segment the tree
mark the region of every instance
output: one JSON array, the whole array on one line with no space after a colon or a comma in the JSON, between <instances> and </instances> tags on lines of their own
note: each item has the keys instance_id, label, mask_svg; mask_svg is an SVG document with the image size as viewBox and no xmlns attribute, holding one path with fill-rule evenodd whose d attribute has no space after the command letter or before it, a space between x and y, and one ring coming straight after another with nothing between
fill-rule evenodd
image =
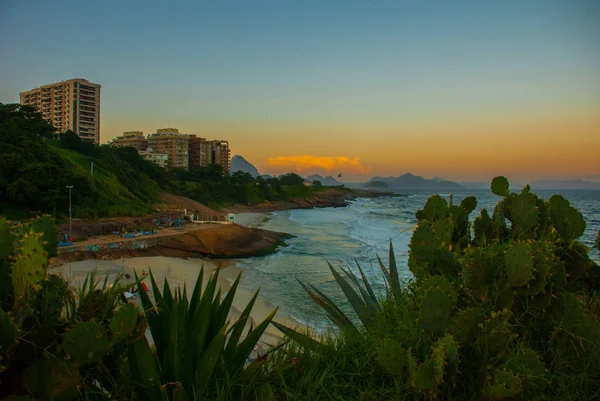
<instances>
[{"instance_id":1,"label":"tree","mask_svg":"<svg viewBox=\"0 0 600 401\"><path fill-rule=\"evenodd\" d=\"M252 184L255 182L254 178L248 173L241 171L237 171L237 172L230 176L230 182L233 184L237 184L241 185Z\"/></svg>"},{"instance_id":2,"label":"tree","mask_svg":"<svg viewBox=\"0 0 600 401\"><path fill-rule=\"evenodd\" d=\"M293 173L289 173L279 177L279 181L281 185L302 185L304 181L302 177L297 174Z\"/></svg>"},{"instance_id":3,"label":"tree","mask_svg":"<svg viewBox=\"0 0 600 401\"><path fill-rule=\"evenodd\" d=\"M319 188L322 187L322 183L318 180L316 180L312 182L312 186Z\"/></svg>"}]
</instances>

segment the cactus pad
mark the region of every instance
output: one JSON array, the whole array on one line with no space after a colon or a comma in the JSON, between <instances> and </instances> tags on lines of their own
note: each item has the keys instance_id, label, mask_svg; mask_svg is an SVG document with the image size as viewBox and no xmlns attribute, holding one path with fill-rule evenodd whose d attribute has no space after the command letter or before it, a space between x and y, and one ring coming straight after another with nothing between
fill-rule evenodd
<instances>
[{"instance_id":1,"label":"cactus pad","mask_svg":"<svg viewBox=\"0 0 600 401\"><path fill-rule=\"evenodd\" d=\"M435 249L435 236L432 227L427 221L424 221L416 228L411 239L410 246L411 255L420 261L426 261L430 259Z\"/></svg>"},{"instance_id":2,"label":"cactus pad","mask_svg":"<svg viewBox=\"0 0 600 401\"><path fill-rule=\"evenodd\" d=\"M421 300L420 305L420 316L421 322L425 330L434 331L442 331L444 330L456 300L456 292L453 286L445 277L439 276L433 276L423 282L419 290L419 296Z\"/></svg>"},{"instance_id":3,"label":"cactus pad","mask_svg":"<svg viewBox=\"0 0 600 401\"><path fill-rule=\"evenodd\" d=\"M535 227L538 222L538 213L537 200L535 196L529 192L526 186L521 193L513 198L510 203L510 214L512 219L513 227L517 231L518 235L528 234L532 234Z\"/></svg>"},{"instance_id":4,"label":"cactus pad","mask_svg":"<svg viewBox=\"0 0 600 401\"><path fill-rule=\"evenodd\" d=\"M531 296L539 294L544 291L548 280L550 276L549 271L554 262L555 257L545 243L537 241L531 243L529 246L534 262L534 269L532 278L527 285L516 290L517 294L522 295Z\"/></svg>"},{"instance_id":5,"label":"cactus pad","mask_svg":"<svg viewBox=\"0 0 600 401\"><path fill-rule=\"evenodd\" d=\"M108 336L100 324L93 322L87 322L83 323L79 323L65 333L63 337L63 346L65 350L78 366L100 361L108 351L110 346Z\"/></svg>"},{"instance_id":6,"label":"cactus pad","mask_svg":"<svg viewBox=\"0 0 600 401\"><path fill-rule=\"evenodd\" d=\"M59 231L56 227L50 215L45 215L31 221L30 226L33 231L42 234L42 240L44 243L44 248L46 251L49 258L53 257L57 255L58 239Z\"/></svg>"},{"instance_id":7,"label":"cactus pad","mask_svg":"<svg viewBox=\"0 0 600 401\"><path fill-rule=\"evenodd\" d=\"M496 195L505 197L508 196L509 192L509 184L508 180L504 177L502 176L498 176L493 179L491 185L491 192L495 194Z\"/></svg>"},{"instance_id":8,"label":"cactus pad","mask_svg":"<svg viewBox=\"0 0 600 401\"><path fill-rule=\"evenodd\" d=\"M440 384L444 378L444 373L446 373L449 380L455 378L458 371L458 345L455 341L452 335L448 334L438 340L432 350L431 360L433 364L434 376L436 383Z\"/></svg>"},{"instance_id":9,"label":"cactus pad","mask_svg":"<svg viewBox=\"0 0 600 401\"><path fill-rule=\"evenodd\" d=\"M483 328L483 332L481 336L477 338L476 343L480 350L485 350L489 356L493 358L505 351L507 346L513 338L511 327L509 320L513 314L507 309L505 313L501 311L492 313L490 318L484 321Z\"/></svg>"},{"instance_id":10,"label":"cactus pad","mask_svg":"<svg viewBox=\"0 0 600 401\"><path fill-rule=\"evenodd\" d=\"M519 377L505 370L500 370L494 373L494 384L489 386L484 390L484 394L487 399L494 400L502 400L508 398L514 397L522 391L522 386Z\"/></svg>"},{"instance_id":11,"label":"cactus pad","mask_svg":"<svg viewBox=\"0 0 600 401\"><path fill-rule=\"evenodd\" d=\"M0 353L5 353L15 344L17 333L17 329L14 323L11 318L4 310L0 309Z\"/></svg>"},{"instance_id":12,"label":"cactus pad","mask_svg":"<svg viewBox=\"0 0 600 401\"><path fill-rule=\"evenodd\" d=\"M477 207L477 201L475 197L473 196L468 196L461 201L460 206L463 209L469 214L470 213Z\"/></svg>"},{"instance_id":13,"label":"cactus pad","mask_svg":"<svg viewBox=\"0 0 600 401\"><path fill-rule=\"evenodd\" d=\"M419 390L425 391L431 389L435 386L436 381L435 380L434 367L432 361L425 361L419 368L416 374L414 382L415 387Z\"/></svg>"},{"instance_id":14,"label":"cactus pad","mask_svg":"<svg viewBox=\"0 0 600 401\"><path fill-rule=\"evenodd\" d=\"M36 285L44 278L47 266L47 262L46 253L43 248L40 234L32 233L24 235L21 245L21 251L16 258L13 268L12 278L14 291L17 298L23 295L27 284Z\"/></svg>"},{"instance_id":15,"label":"cactus pad","mask_svg":"<svg viewBox=\"0 0 600 401\"><path fill-rule=\"evenodd\" d=\"M522 381L524 395L526 399L533 399L543 391L547 386L547 375L544 363L536 352L530 348L518 347L508 359L505 365L507 369L518 374Z\"/></svg>"},{"instance_id":16,"label":"cactus pad","mask_svg":"<svg viewBox=\"0 0 600 401\"><path fill-rule=\"evenodd\" d=\"M481 331L479 325L483 323L484 319L484 310L477 308L460 309L453 317L450 327L451 331L456 339L462 343L470 343L475 340Z\"/></svg>"},{"instance_id":17,"label":"cactus pad","mask_svg":"<svg viewBox=\"0 0 600 401\"><path fill-rule=\"evenodd\" d=\"M484 249L474 247L467 250L462 261L463 267L463 278L464 282L469 288L477 299L481 299L481 297L486 297L490 290L489 282L493 279L490 253Z\"/></svg>"},{"instance_id":18,"label":"cactus pad","mask_svg":"<svg viewBox=\"0 0 600 401\"><path fill-rule=\"evenodd\" d=\"M433 223L432 226L438 247L447 248L451 243L453 232L453 223L448 219L442 219L444 220L439 220Z\"/></svg>"},{"instance_id":19,"label":"cactus pad","mask_svg":"<svg viewBox=\"0 0 600 401\"><path fill-rule=\"evenodd\" d=\"M477 244L482 244L492 240L494 235L493 232L492 220L489 215L486 209L482 209L479 216L475 218L474 225L474 242Z\"/></svg>"},{"instance_id":20,"label":"cactus pad","mask_svg":"<svg viewBox=\"0 0 600 401\"><path fill-rule=\"evenodd\" d=\"M14 237L8 224L5 219L0 219L0 259L4 259L12 254L13 250Z\"/></svg>"},{"instance_id":21,"label":"cactus pad","mask_svg":"<svg viewBox=\"0 0 600 401\"><path fill-rule=\"evenodd\" d=\"M446 217L448 209L448 205L445 199L438 195L434 195L429 198L424 207L423 211L424 215L428 220L433 221L438 219L442 219Z\"/></svg>"},{"instance_id":22,"label":"cactus pad","mask_svg":"<svg viewBox=\"0 0 600 401\"><path fill-rule=\"evenodd\" d=\"M139 315L138 311L134 304L128 303L116 310L110 324L112 336L112 343L115 344L119 343L127 339L136 328Z\"/></svg>"},{"instance_id":23,"label":"cactus pad","mask_svg":"<svg viewBox=\"0 0 600 401\"><path fill-rule=\"evenodd\" d=\"M570 205L568 201L561 195L553 195L549 200L549 215L552 223L560 236L565 242L569 242L578 238L584 233L586 226L585 221L582 214Z\"/></svg>"},{"instance_id":24,"label":"cactus pad","mask_svg":"<svg viewBox=\"0 0 600 401\"><path fill-rule=\"evenodd\" d=\"M509 286L514 287L520 287L528 284L532 278L533 274L533 259L525 242L517 242L508 249L505 258L505 269Z\"/></svg>"},{"instance_id":25,"label":"cactus pad","mask_svg":"<svg viewBox=\"0 0 600 401\"><path fill-rule=\"evenodd\" d=\"M393 340L385 340L381 347L378 349L377 356L377 360L382 367L390 373L401 379L404 375L406 360L406 355L407 351L403 348L401 344Z\"/></svg>"}]
</instances>

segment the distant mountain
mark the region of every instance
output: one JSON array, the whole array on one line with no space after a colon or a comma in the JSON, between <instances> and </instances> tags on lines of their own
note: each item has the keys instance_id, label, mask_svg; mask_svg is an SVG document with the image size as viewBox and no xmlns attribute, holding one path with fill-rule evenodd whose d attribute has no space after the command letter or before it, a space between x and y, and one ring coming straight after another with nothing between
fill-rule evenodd
<instances>
[{"instance_id":1,"label":"distant mountain","mask_svg":"<svg viewBox=\"0 0 600 401\"><path fill-rule=\"evenodd\" d=\"M468 189L490 189L490 182L464 182L460 181L459 184Z\"/></svg>"},{"instance_id":2,"label":"distant mountain","mask_svg":"<svg viewBox=\"0 0 600 401\"><path fill-rule=\"evenodd\" d=\"M378 181L370 181L363 185L368 188L388 188L388 184L384 183L386 182Z\"/></svg>"},{"instance_id":3,"label":"distant mountain","mask_svg":"<svg viewBox=\"0 0 600 401\"><path fill-rule=\"evenodd\" d=\"M374 177L365 184L368 185L373 182L378 181L385 183L391 188L423 189L434 189L438 190L445 189L462 189L463 186L455 182L450 181L438 178L432 179L426 179L422 177L414 175L410 173L407 173L398 177Z\"/></svg>"},{"instance_id":4,"label":"distant mountain","mask_svg":"<svg viewBox=\"0 0 600 401\"><path fill-rule=\"evenodd\" d=\"M264 174L260 175L260 177L266 180L266 179L273 178L273 176L268 174Z\"/></svg>"},{"instance_id":5,"label":"distant mountain","mask_svg":"<svg viewBox=\"0 0 600 401\"><path fill-rule=\"evenodd\" d=\"M596 183L586 180L540 180L538 181L533 181L530 185L533 190L540 189L600 189L600 183Z\"/></svg>"},{"instance_id":6,"label":"distant mountain","mask_svg":"<svg viewBox=\"0 0 600 401\"><path fill-rule=\"evenodd\" d=\"M339 186L344 185L331 176L328 176L324 177L318 174L315 174L310 176L306 177L306 180L311 181L320 181L323 186Z\"/></svg>"},{"instance_id":7,"label":"distant mountain","mask_svg":"<svg viewBox=\"0 0 600 401\"><path fill-rule=\"evenodd\" d=\"M258 177L259 173L256 167L254 166L240 155L235 155L231 160L230 165L231 175L238 171L241 171L250 174L254 178Z\"/></svg>"},{"instance_id":8,"label":"distant mountain","mask_svg":"<svg viewBox=\"0 0 600 401\"><path fill-rule=\"evenodd\" d=\"M582 179L587 180L594 182L600 183L600 174L592 174L588 175L581 177Z\"/></svg>"}]
</instances>

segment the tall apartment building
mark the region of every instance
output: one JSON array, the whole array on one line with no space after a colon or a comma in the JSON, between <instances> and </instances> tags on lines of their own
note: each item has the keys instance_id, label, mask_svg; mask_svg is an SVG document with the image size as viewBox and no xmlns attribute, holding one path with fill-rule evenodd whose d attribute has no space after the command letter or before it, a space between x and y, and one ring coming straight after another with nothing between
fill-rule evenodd
<instances>
[{"instance_id":1,"label":"tall apartment building","mask_svg":"<svg viewBox=\"0 0 600 401\"><path fill-rule=\"evenodd\" d=\"M229 148L228 141L218 140L212 140L210 141L206 141L208 148L208 158L209 164L217 164L221 165L223 173L230 174L230 152Z\"/></svg>"},{"instance_id":2,"label":"tall apartment building","mask_svg":"<svg viewBox=\"0 0 600 401\"><path fill-rule=\"evenodd\" d=\"M208 154L208 147L206 143L206 139L198 137L194 134L190 135L189 150L189 169L210 164L209 163Z\"/></svg>"},{"instance_id":3,"label":"tall apartment building","mask_svg":"<svg viewBox=\"0 0 600 401\"><path fill-rule=\"evenodd\" d=\"M179 133L178 129L172 128L167 128L163 129L158 129L156 133L148 135L148 149L152 149L153 152L160 154L168 154L168 160L167 164L169 168L181 168L187 170L189 165L188 157L190 136L185 134Z\"/></svg>"},{"instance_id":4,"label":"tall apartment building","mask_svg":"<svg viewBox=\"0 0 600 401\"><path fill-rule=\"evenodd\" d=\"M138 151L145 151L148 147L148 140L144 136L143 131L131 131L127 132L123 132L122 136L115 137L112 142L114 146L121 147L132 147Z\"/></svg>"},{"instance_id":5,"label":"tall apartment building","mask_svg":"<svg viewBox=\"0 0 600 401\"><path fill-rule=\"evenodd\" d=\"M230 172L230 151L227 141L217 140L212 140L208 141L204 138L197 137L196 135L190 135L189 152L189 168L191 169L196 167L209 165L212 164L218 164L221 166L224 173L229 174Z\"/></svg>"},{"instance_id":6,"label":"tall apartment building","mask_svg":"<svg viewBox=\"0 0 600 401\"><path fill-rule=\"evenodd\" d=\"M50 123L60 132L71 130L84 139L92 140L95 144L100 144L100 91L101 85L92 83L84 79L72 79L64 82L47 85L28 91L20 93L20 104L33 106L41 113L43 118Z\"/></svg>"}]
</instances>

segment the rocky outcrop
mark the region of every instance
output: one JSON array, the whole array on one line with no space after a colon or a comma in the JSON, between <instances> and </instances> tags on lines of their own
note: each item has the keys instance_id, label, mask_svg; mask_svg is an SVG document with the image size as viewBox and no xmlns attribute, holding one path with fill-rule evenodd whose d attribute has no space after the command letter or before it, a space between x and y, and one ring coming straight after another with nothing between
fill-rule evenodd
<instances>
[{"instance_id":1,"label":"rocky outcrop","mask_svg":"<svg viewBox=\"0 0 600 401\"><path fill-rule=\"evenodd\" d=\"M61 253L56 259L54 264L61 264L66 262L89 259L106 260L112 260L124 257L155 256L178 257L219 258L239 258L264 255L276 251L277 247L285 244L284 240L293 237L288 234L253 228L249 228L234 224L226 225L208 224L199 226L198 230L189 232L156 238L147 240L148 245L142 248L136 249L125 247L121 249L93 250L81 250Z\"/></svg>"}]
</instances>

